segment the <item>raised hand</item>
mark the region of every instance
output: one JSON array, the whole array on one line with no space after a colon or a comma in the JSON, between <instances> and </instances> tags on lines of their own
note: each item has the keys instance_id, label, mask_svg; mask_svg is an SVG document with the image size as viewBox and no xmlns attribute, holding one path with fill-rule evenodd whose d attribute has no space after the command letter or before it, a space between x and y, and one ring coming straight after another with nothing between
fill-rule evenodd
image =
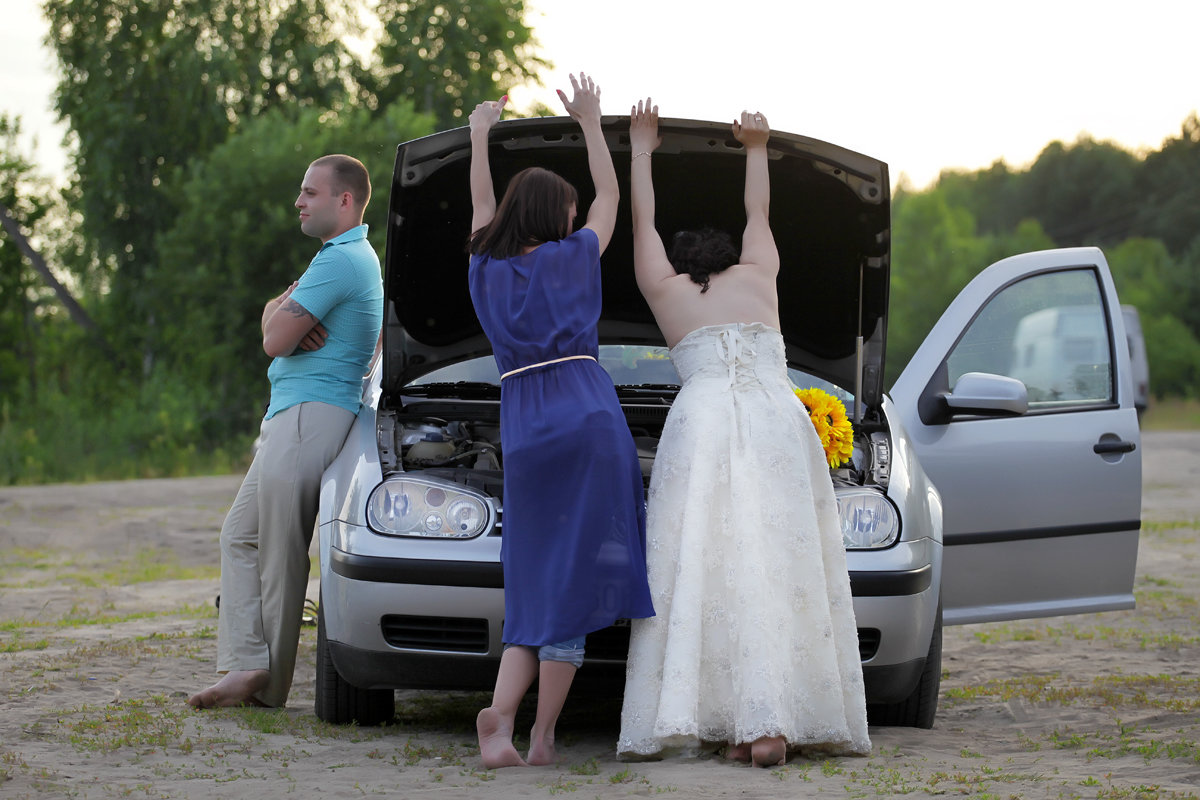
<instances>
[{"instance_id":1,"label":"raised hand","mask_svg":"<svg viewBox=\"0 0 1200 800\"><path fill-rule=\"evenodd\" d=\"M594 83L593 79L580 71L578 81L574 74L569 75L573 91L573 98L568 100L563 90L556 90L568 113L574 119L582 124L586 121L594 121L598 123L601 115L600 108L600 88Z\"/></svg>"},{"instance_id":2,"label":"raised hand","mask_svg":"<svg viewBox=\"0 0 1200 800\"><path fill-rule=\"evenodd\" d=\"M658 108L648 96L644 102L639 100L637 105L631 109L630 134L630 146L632 157L636 158L641 153L653 153L661 142L658 132Z\"/></svg>"},{"instance_id":3,"label":"raised hand","mask_svg":"<svg viewBox=\"0 0 1200 800\"><path fill-rule=\"evenodd\" d=\"M765 145L769 138L770 128L765 116L758 112L753 113L743 110L740 121L733 122L733 136L745 146Z\"/></svg>"},{"instance_id":4,"label":"raised hand","mask_svg":"<svg viewBox=\"0 0 1200 800\"><path fill-rule=\"evenodd\" d=\"M507 94L498 101L486 101L479 103L469 117L469 126L472 131L486 131L493 127L499 119L508 99Z\"/></svg>"}]
</instances>

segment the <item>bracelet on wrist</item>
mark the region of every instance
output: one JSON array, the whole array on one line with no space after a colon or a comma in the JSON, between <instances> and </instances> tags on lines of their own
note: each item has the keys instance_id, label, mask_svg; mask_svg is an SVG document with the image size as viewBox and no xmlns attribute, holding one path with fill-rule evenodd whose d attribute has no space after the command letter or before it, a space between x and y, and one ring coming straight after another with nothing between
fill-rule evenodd
<instances>
[{"instance_id":1,"label":"bracelet on wrist","mask_svg":"<svg viewBox=\"0 0 1200 800\"><path fill-rule=\"evenodd\" d=\"M631 162L637 159L638 157L645 156L649 157L651 152L643 151L638 153L632 157Z\"/></svg>"}]
</instances>

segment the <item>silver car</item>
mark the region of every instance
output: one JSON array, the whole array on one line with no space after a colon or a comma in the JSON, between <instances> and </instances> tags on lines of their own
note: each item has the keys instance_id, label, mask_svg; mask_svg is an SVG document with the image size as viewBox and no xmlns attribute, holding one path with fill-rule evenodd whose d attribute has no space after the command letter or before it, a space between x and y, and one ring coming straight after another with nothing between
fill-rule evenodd
<instances>
[{"instance_id":1,"label":"silver car","mask_svg":"<svg viewBox=\"0 0 1200 800\"><path fill-rule=\"evenodd\" d=\"M985 270L952 303L888 394L882 387L890 265L890 191L886 164L821 141L777 131L770 139L771 217L782 261L778 287L791 378L798 387L818 386L843 398L856 428L852 463L834 470L872 723L931 727L937 710L943 625L1131 608L1140 519L1139 433L1122 312L1104 255L1092 247L1011 256ZM463 127L399 145L390 196L383 359L364 382L364 407L322 485L319 530L321 589L318 623L316 713L324 721L375 724L393 717L395 688L492 689L502 645L503 446L499 426L499 375L468 298L465 245L470 219L468 130ZM604 299L600 359L614 381L648 480L657 441L679 382L633 276L629 217L624 215L603 260ZM661 231L705 225L741 232L744 158L726 123L663 119L654 165ZM532 163L555 169L587 195L590 185L583 139L567 117L502 121L492 132L491 161L498 186ZM629 627L620 625L591 634L576 691L620 692ZM603 124L622 182L628 174L628 117L611 117ZM1041 315L1067 320L1030 339Z\"/></svg>"}]
</instances>

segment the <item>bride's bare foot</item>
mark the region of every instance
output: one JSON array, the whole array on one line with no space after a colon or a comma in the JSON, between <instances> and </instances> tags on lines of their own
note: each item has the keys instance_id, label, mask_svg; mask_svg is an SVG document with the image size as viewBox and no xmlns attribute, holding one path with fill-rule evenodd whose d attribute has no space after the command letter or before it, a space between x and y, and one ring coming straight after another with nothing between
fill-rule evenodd
<instances>
[{"instance_id":1,"label":"bride's bare foot","mask_svg":"<svg viewBox=\"0 0 1200 800\"><path fill-rule=\"evenodd\" d=\"M510 766L528 766L513 746L511 722L506 722L495 708L489 707L479 712L477 719L477 731L481 756L485 768L492 769Z\"/></svg>"},{"instance_id":2,"label":"bride's bare foot","mask_svg":"<svg viewBox=\"0 0 1200 800\"><path fill-rule=\"evenodd\" d=\"M753 766L766 767L783 766L786 760L786 745L783 737L761 737L753 742L751 746L751 757Z\"/></svg>"},{"instance_id":3,"label":"bride's bare foot","mask_svg":"<svg viewBox=\"0 0 1200 800\"><path fill-rule=\"evenodd\" d=\"M267 670L230 671L215 684L189 697L187 703L197 709L240 706L244 705L265 706L254 695L267 687L270 675Z\"/></svg>"},{"instance_id":4,"label":"bride's bare foot","mask_svg":"<svg viewBox=\"0 0 1200 800\"><path fill-rule=\"evenodd\" d=\"M746 763L751 762L751 747L750 743L730 744L726 751L726 759Z\"/></svg>"}]
</instances>

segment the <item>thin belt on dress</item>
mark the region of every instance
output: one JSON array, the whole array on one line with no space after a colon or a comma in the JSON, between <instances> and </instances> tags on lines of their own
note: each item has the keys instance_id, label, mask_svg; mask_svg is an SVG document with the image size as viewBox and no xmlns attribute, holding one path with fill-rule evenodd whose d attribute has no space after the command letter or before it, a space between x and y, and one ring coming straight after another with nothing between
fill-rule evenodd
<instances>
[{"instance_id":1,"label":"thin belt on dress","mask_svg":"<svg viewBox=\"0 0 1200 800\"><path fill-rule=\"evenodd\" d=\"M501 375L501 380L528 370L571 360L579 360L584 359L596 361L596 358L590 355L574 355L536 363L511 370Z\"/></svg>"}]
</instances>

